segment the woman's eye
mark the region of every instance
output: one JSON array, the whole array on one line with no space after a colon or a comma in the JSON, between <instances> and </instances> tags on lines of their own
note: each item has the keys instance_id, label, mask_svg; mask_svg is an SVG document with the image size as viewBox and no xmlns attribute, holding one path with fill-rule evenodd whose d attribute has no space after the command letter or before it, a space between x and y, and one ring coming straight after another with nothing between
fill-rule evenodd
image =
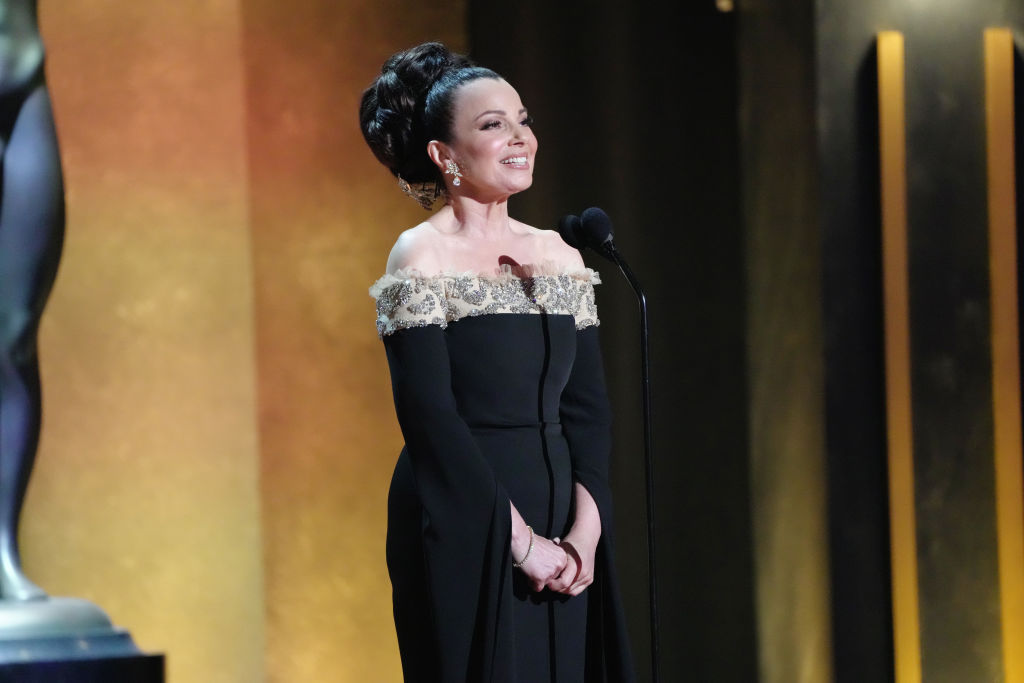
<instances>
[{"instance_id":1,"label":"woman's eye","mask_svg":"<svg viewBox=\"0 0 1024 683\"><path fill-rule=\"evenodd\" d=\"M526 118L521 121L520 125L527 127L531 127L533 125L534 121L533 117L531 116L527 116Z\"/></svg>"},{"instance_id":2,"label":"woman's eye","mask_svg":"<svg viewBox=\"0 0 1024 683\"><path fill-rule=\"evenodd\" d=\"M502 122L495 120L486 122L482 127L482 130L486 130L500 127Z\"/></svg>"}]
</instances>

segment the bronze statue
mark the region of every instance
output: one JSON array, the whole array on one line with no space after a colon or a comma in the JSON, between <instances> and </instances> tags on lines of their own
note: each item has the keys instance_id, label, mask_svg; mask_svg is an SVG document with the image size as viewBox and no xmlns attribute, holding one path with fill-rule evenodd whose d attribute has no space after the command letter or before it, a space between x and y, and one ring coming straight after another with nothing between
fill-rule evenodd
<instances>
[{"instance_id":1,"label":"bronze statue","mask_svg":"<svg viewBox=\"0 0 1024 683\"><path fill-rule=\"evenodd\" d=\"M62 173L50 99L44 77L44 50L38 27L36 0L0 0L0 600L27 600L45 598L46 594L26 577L21 566L17 538L18 523L39 440L41 417L41 397L36 335L41 315L55 278L62 246L65 218Z\"/></svg>"}]
</instances>

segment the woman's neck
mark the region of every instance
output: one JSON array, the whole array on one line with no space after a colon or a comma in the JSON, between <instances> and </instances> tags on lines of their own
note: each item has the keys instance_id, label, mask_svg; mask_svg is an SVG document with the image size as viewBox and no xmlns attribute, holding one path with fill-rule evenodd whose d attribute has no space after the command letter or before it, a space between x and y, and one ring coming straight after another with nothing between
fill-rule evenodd
<instances>
[{"instance_id":1,"label":"woman's neck","mask_svg":"<svg viewBox=\"0 0 1024 683\"><path fill-rule=\"evenodd\" d=\"M465 197L455 197L443 211L451 211L450 224L452 232L462 234L468 237L491 241L495 241L508 237L512 231L512 225L508 212L507 199L502 201L482 203Z\"/></svg>"}]
</instances>

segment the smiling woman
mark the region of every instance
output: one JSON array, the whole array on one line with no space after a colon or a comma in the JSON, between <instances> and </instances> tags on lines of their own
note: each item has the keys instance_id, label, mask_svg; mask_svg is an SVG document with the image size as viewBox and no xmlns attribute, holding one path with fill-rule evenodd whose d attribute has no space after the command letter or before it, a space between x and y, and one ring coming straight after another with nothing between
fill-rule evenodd
<instances>
[{"instance_id":1,"label":"smiling woman","mask_svg":"<svg viewBox=\"0 0 1024 683\"><path fill-rule=\"evenodd\" d=\"M427 146L427 153L436 166L448 169L449 162L461 172L459 176L452 175L451 193L474 199L476 203L503 202L512 194L529 188L532 183L532 163L536 156L537 140L530 127L531 122L515 89L502 79L480 78L460 87L455 98L455 115L449 141L432 140Z\"/></svg>"},{"instance_id":2,"label":"smiling woman","mask_svg":"<svg viewBox=\"0 0 1024 683\"><path fill-rule=\"evenodd\" d=\"M598 344L594 286L600 279L554 231L530 227L508 216L508 197L530 187L538 143L517 90L492 71L478 67L434 42L394 55L364 94L360 112L363 134L378 159L398 177L400 187L428 209L440 198L445 205L425 221L402 233L388 258L387 273L370 289L377 302L377 326L387 352L396 411L406 444L399 456L389 495L387 555L402 662L406 681L633 681L611 550L611 516L608 471L610 419Z\"/></svg>"}]
</instances>

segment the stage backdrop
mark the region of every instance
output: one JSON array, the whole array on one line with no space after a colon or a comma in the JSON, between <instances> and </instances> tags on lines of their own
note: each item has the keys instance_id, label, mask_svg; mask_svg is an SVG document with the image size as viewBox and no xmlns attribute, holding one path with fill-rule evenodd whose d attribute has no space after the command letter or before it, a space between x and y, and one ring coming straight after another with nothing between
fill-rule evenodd
<instances>
[{"instance_id":1,"label":"stage backdrop","mask_svg":"<svg viewBox=\"0 0 1024 683\"><path fill-rule=\"evenodd\" d=\"M231 683L401 680L384 559L385 505L389 476L401 442L393 414L383 351L375 335L368 285L382 272L388 249L400 230L424 218L424 211L401 195L361 141L357 124L357 97L390 52L435 37L464 48L464 6L457 0L421 6L365 0L283 3L272 0L43 2L40 12L67 184L68 228L63 264L40 332L45 429L21 529L28 574L52 594L84 597L99 604L147 650L167 653L169 682Z\"/></svg>"}]
</instances>

